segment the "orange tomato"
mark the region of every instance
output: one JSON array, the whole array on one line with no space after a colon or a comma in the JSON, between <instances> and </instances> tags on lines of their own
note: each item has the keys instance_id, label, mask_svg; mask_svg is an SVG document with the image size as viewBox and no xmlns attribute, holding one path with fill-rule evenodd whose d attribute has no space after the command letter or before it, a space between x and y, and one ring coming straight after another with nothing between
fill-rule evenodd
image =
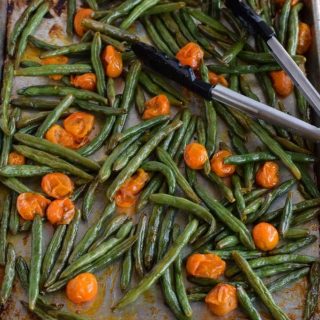
<instances>
[{"instance_id":1,"label":"orange tomato","mask_svg":"<svg viewBox=\"0 0 320 320\"><path fill-rule=\"evenodd\" d=\"M185 162L189 168L196 170L198 170L202 169L205 163L208 159L208 155L206 149L202 144L196 143L191 143L186 146L186 147L184 151L184 158Z\"/></svg>"},{"instance_id":2,"label":"orange tomato","mask_svg":"<svg viewBox=\"0 0 320 320\"><path fill-rule=\"evenodd\" d=\"M226 263L219 256L212 254L201 254L197 253L189 256L187 260L186 267L187 274L197 277L209 278L216 279L223 275L225 271L226 267Z\"/></svg>"},{"instance_id":3,"label":"orange tomato","mask_svg":"<svg viewBox=\"0 0 320 320\"><path fill-rule=\"evenodd\" d=\"M51 224L56 225L65 224L69 224L72 220L75 214L75 206L73 202L68 198L63 198L65 199L60 199L52 201L48 207L46 213L47 218L50 222Z\"/></svg>"},{"instance_id":4,"label":"orange tomato","mask_svg":"<svg viewBox=\"0 0 320 320\"><path fill-rule=\"evenodd\" d=\"M276 5L280 8L282 8L286 0L275 0ZM300 0L291 0L291 7L295 6L299 1Z\"/></svg>"},{"instance_id":5,"label":"orange tomato","mask_svg":"<svg viewBox=\"0 0 320 320\"><path fill-rule=\"evenodd\" d=\"M309 49L311 45L312 39L311 29L309 25L305 23L301 22L299 24L298 47L297 45L297 54L302 55L306 53Z\"/></svg>"},{"instance_id":6,"label":"orange tomato","mask_svg":"<svg viewBox=\"0 0 320 320\"><path fill-rule=\"evenodd\" d=\"M253 233L253 236L254 242L257 248L263 251L269 251L273 249L278 245L279 241L279 234L276 228L271 224L264 222L262 222L254 226L252 233Z\"/></svg>"},{"instance_id":7,"label":"orange tomato","mask_svg":"<svg viewBox=\"0 0 320 320\"><path fill-rule=\"evenodd\" d=\"M219 316L223 316L229 313L237 308L238 304L237 294L236 289L234 286L228 284L220 283L213 288L206 296L205 301L209 309L214 315Z\"/></svg>"},{"instance_id":8,"label":"orange tomato","mask_svg":"<svg viewBox=\"0 0 320 320\"><path fill-rule=\"evenodd\" d=\"M29 220L29 221L33 220L36 214L41 215L39 216L44 216L45 211L49 204L50 204L50 200L39 194L28 192L26 193L21 193L17 198L17 202L16 204L19 215L25 220Z\"/></svg>"},{"instance_id":9,"label":"orange tomato","mask_svg":"<svg viewBox=\"0 0 320 320\"><path fill-rule=\"evenodd\" d=\"M85 73L85 74L73 76L71 76L71 84L74 86L85 90L94 91L96 90L96 86L97 82L96 75L93 73Z\"/></svg>"},{"instance_id":10,"label":"orange tomato","mask_svg":"<svg viewBox=\"0 0 320 320\"><path fill-rule=\"evenodd\" d=\"M23 165L27 162L26 161L25 157L21 154L17 152L13 151L12 153L11 151L8 157L8 164L11 165Z\"/></svg>"},{"instance_id":11,"label":"orange tomato","mask_svg":"<svg viewBox=\"0 0 320 320\"><path fill-rule=\"evenodd\" d=\"M87 18L89 18L92 16L93 12L94 11L88 8L80 8L77 12L74 18L74 29L76 33L79 37L82 37L86 31L86 30L82 25L82 21Z\"/></svg>"},{"instance_id":12,"label":"orange tomato","mask_svg":"<svg viewBox=\"0 0 320 320\"><path fill-rule=\"evenodd\" d=\"M273 71L269 73L274 88L277 94L282 97L286 97L290 95L292 93L294 86L292 81L290 77L282 70L280 71Z\"/></svg>"},{"instance_id":13,"label":"orange tomato","mask_svg":"<svg viewBox=\"0 0 320 320\"><path fill-rule=\"evenodd\" d=\"M122 54L118 51L111 45L108 45L104 50L102 55L102 59L104 63L105 67L105 72L108 77L112 78L116 78L120 76L123 70L123 67Z\"/></svg>"},{"instance_id":14,"label":"orange tomato","mask_svg":"<svg viewBox=\"0 0 320 320\"><path fill-rule=\"evenodd\" d=\"M182 65L186 65L189 66L194 69L198 69L202 60L204 56L204 53L202 49L198 44L191 42L189 42L177 52L176 57Z\"/></svg>"},{"instance_id":15,"label":"orange tomato","mask_svg":"<svg viewBox=\"0 0 320 320\"><path fill-rule=\"evenodd\" d=\"M137 195L143 188L145 184L149 179L149 174L147 173L142 169L138 169L137 173L135 174L125 182L117 192L115 196L115 201L117 206L123 208L128 208L134 206L135 203L137 199Z\"/></svg>"},{"instance_id":16,"label":"orange tomato","mask_svg":"<svg viewBox=\"0 0 320 320\"><path fill-rule=\"evenodd\" d=\"M268 161L261 165L256 174L256 183L261 187L269 189L274 187L279 184L279 167L276 162L270 161Z\"/></svg>"},{"instance_id":17,"label":"orange tomato","mask_svg":"<svg viewBox=\"0 0 320 320\"><path fill-rule=\"evenodd\" d=\"M67 148L73 149L77 149L84 145L88 140L86 136L82 141L76 141L76 139L72 134L68 132L58 124L55 124L46 132L45 137L47 140L53 143L61 145Z\"/></svg>"},{"instance_id":18,"label":"orange tomato","mask_svg":"<svg viewBox=\"0 0 320 320\"><path fill-rule=\"evenodd\" d=\"M62 173L50 173L42 177L41 186L42 190L48 195L54 198L58 199L62 199L66 197L68 197L72 194L74 187L74 185L71 179L66 175Z\"/></svg>"},{"instance_id":19,"label":"orange tomato","mask_svg":"<svg viewBox=\"0 0 320 320\"><path fill-rule=\"evenodd\" d=\"M94 300L97 295L98 291L98 283L96 278L94 274L90 273L82 273L77 276L69 281L66 288L66 294L69 300L76 304L80 304Z\"/></svg>"},{"instance_id":20,"label":"orange tomato","mask_svg":"<svg viewBox=\"0 0 320 320\"><path fill-rule=\"evenodd\" d=\"M65 130L79 141L81 141L87 137L92 130L94 126L95 117L91 114L84 112L74 112L65 119L64 119L63 123Z\"/></svg>"},{"instance_id":21,"label":"orange tomato","mask_svg":"<svg viewBox=\"0 0 320 320\"><path fill-rule=\"evenodd\" d=\"M221 150L214 154L210 161L211 166L211 170L215 173L220 177L226 177L230 176L234 173L236 169L236 165L224 164L224 159L232 155L231 151L225 150Z\"/></svg>"},{"instance_id":22,"label":"orange tomato","mask_svg":"<svg viewBox=\"0 0 320 320\"><path fill-rule=\"evenodd\" d=\"M55 56L41 59L42 63L42 64L46 65L57 64L66 64L69 62L69 58L65 56L61 55L59 56ZM58 81L62 79L63 77L63 75L52 75L48 77L50 78L50 79Z\"/></svg>"},{"instance_id":23,"label":"orange tomato","mask_svg":"<svg viewBox=\"0 0 320 320\"><path fill-rule=\"evenodd\" d=\"M229 85L229 84L225 77L221 75L217 75L217 74L213 72L210 72L208 73L209 79L210 84L214 85L219 84L224 85L222 86L228 87Z\"/></svg>"},{"instance_id":24,"label":"orange tomato","mask_svg":"<svg viewBox=\"0 0 320 320\"><path fill-rule=\"evenodd\" d=\"M142 119L149 119L162 115L169 115L170 113L170 103L166 95L160 94L145 102L146 107L143 114Z\"/></svg>"}]
</instances>

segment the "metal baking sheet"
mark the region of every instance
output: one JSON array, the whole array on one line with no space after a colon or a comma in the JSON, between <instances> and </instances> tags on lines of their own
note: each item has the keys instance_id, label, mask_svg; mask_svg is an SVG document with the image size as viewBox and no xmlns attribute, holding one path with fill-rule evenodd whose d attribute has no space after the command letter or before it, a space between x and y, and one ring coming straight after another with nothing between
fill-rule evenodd
<instances>
[{"instance_id":1,"label":"metal baking sheet","mask_svg":"<svg viewBox=\"0 0 320 320\"><path fill-rule=\"evenodd\" d=\"M48 296L51 302L63 303L66 310L74 311L93 320L134 320L147 319L156 320L160 319L167 320L174 319L170 311L164 304L160 288L155 286L147 292L137 301L122 311L112 313L110 307L122 296L119 287L120 264L115 264L98 275L99 285L99 293L97 298L94 302L79 306L74 305L66 299L63 291ZM65 30L66 9L62 0L54 0L49 14L42 23L36 34L40 38L48 42L59 45L71 43L71 39L67 38ZM315 39L312 50L308 58L307 71L310 78L316 85L320 85L319 79L320 63L320 5L319 0L306 1L305 18L314 25ZM302 313L307 285L306 279L303 280L274 294L275 299L287 313L291 320L297 320L302 319ZM13 293L9 302L4 310L0 311L0 320L21 320L34 319L21 307L20 300L26 300L26 296L17 280L15 282ZM28 0L9 0L7 7L6 1L2 0L0 4L0 27L3 36L6 27L9 33L17 18L25 8ZM213 319L243 320L247 318L239 309L224 317L216 317L211 314L203 303L192 303L194 319L200 320ZM30 255L30 234L22 234L14 237L10 236L10 240L14 243L17 252L29 261ZM47 78L15 78L15 90L28 85L49 83ZM101 187L89 224L94 223L98 218L104 206L104 189ZM303 253L319 256L319 241L312 245ZM39 52L31 48L27 48L25 59L36 60ZM219 138L228 141L227 131L223 124L219 122ZM313 221L307 225L314 234L319 235L319 226L318 221ZM46 224L45 229L45 246L51 238L53 231L52 227ZM285 100L286 107L294 113L295 106L291 97ZM128 124L131 125L138 121L135 113L131 111ZM82 222L77 239L80 239L88 225ZM266 320L271 318L265 308L261 307L262 317ZM195 113L199 108L200 100L195 99L192 103ZM0 66L2 62L1 56L5 42L0 40ZM291 176L284 169L281 176L284 181ZM274 208L283 206L284 198L274 204ZM252 142L250 148L254 149L258 142L252 138ZM296 191L295 196L295 202L303 200ZM101 159L103 152L93 156L98 160ZM318 310L315 319L320 319L320 310ZM35 180L32 185L39 185L39 180ZM2 276L2 269L0 269L0 281ZM8 22L6 26L7 13L8 14ZM119 91L122 89L119 82ZM262 92L256 91L260 96ZM147 213L151 211L147 209Z\"/></svg>"}]
</instances>

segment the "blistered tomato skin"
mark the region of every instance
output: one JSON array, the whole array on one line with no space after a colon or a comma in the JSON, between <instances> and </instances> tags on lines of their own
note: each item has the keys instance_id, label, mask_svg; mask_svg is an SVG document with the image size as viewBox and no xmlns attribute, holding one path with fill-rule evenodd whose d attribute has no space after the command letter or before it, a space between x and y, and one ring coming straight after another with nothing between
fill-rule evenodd
<instances>
[{"instance_id":1,"label":"blistered tomato skin","mask_svg":"<svg viewBox=\"0 0 320 320\"><path fill-rule=\"evenodd\" d=\"M64 129L75 138L77 142L87 138L90 133L93 129L95 120L95 117L91 114L84 112L75 112L70 115L63 121Z\"/></svg>"},{"instance_id":2,"label":"blistered tomato skin","mask_svg":"<svg viewBox=\"0 0 320 320\"><path fill-rule=\"evenodd\" d=\"M106 75L111 78L116 78L120 76L123 70L123 63L122 56L121 52L117 51L112 45L108 45L104 50L102 55L102 59L104 63Z\"/></svg>"},{"instance_id":3,"label":"blistered tomato skin","mask_svg":"<svg viewBox=\"0 0 320 320\"><path fill-rule=\"evenodd\" d=\"M27 162L26 161L25 157L21 154L17 152L13 151L14 152L10 152L8 158L8 164L11 165L23 165Z\"/></svg>"},{"instance_id":4,"label":"blistered tomato skin","mask_svg":"<svg viewBox=\"0 0 320 320\"><path fill-rule=\"evenodd\" d=\"M265 188L270 189L278 185L280 180L279 175L279 167L277 163L272 161L268 161L261 165L256 174L256 183L261 187Z\"/></svg>"},{"instance_id":5,"label":"blistered tomato skin","mask_svg":"<svg viewBox=\"0 0 320 320\"><path fill-rule=\"evenodd\" d=\"M47 199L43 196L39 194L28 192L26 193L21 193L17 198L17 202L16 204L19 215L25 220L32 221L37 214L43 217L46 209L50 203L50 200Z\"/></svg>"},{"instance_id":6,"label":"blistered tomato skin","mask_svg":"<svg viewBox=\"0 0 320 320\"><path fill-rule=\"evenodd\" d=\"M193 69L199 69L202 59L203 61L204 53L202 49L198 44L191 42L187 44L177 52L176 57L182 65L190 66Z\"/></svg>"},{"instance_id":7,"label":"blistered tomato skin","mask_svg":"<svg viewBox=\"0 0 320 320\"><path fill-rule=\"evenodd\" d=\"M312 35L310 26L308 24L301 22L299 24L298 47L297 45L297 54L302 55L306 53L309 49L311 45L312 41Z\"/></svg>"},{"instance_id":8,"label":"blistered tomato skin","mask_svg":"<svg viewBox=\"0 0 320 320\"><path fill-rule=\"evenodd\" d=\"M80 148L83 144L77 143L75 137L64 129L64 128L57 124L51 126L45 135L46 140L47 140L55 144L58 144L71 149L76 149Z\"/></svg>"},{"instance_id":9,"label":"blistered tomato skin","mask_svg":"<svg viewBox=\"0 0 320 320\"><path fill-rule=\"evenodd\" d=\"M149 119L162 115L169 115L170 113L170 103L168 99L165 95L161 94L156 96L145 102L145 107L146 107L143 114L142 119L146 120Z\"/></svg>"},{"instance_id":10,"label":"blistered tomato skin","mask_svg":"<svg viewBox=\"0 0 320 320\"><path fill-rule=\"evenodd\" d=\"M279 234L276 228L271 224L265 222L261 222L254 227L252 232L254 241L257 248L263 251L269 251L275 249L279 242Z\"/></svg>"},{"instance_id":11,"label":"blistered tomato skin","mask_svg":"<svg viewBox=\"0 0 320 320\"><path fill-rule=\"evenodd\" d=\"M194 170L199 170L203 168L205 163L208 159L208 155L206 149L202 144L196 143L191 143L186 146L186 147L184 151L184 160L188 167Z\"/></svg>"},{"instance_id":12,"label":"blistered tomato skin","mask_svg":"<svg viewBox=\"0 0 320 320\"><path fill-rule=\"evenodd\" d=\"M197 277L216 279L220 277L224 274L226 268L226 264L224 260L222 260L219 256L212 254L203 254L197 253L189 256L187 260L186 267L187 274Z\"/></svg>"},{"instance_id":13,"label":"blistered tomato skin","mask_svg":"<svg viewBox=\"0 0 320 320\"><path fill-rule=\"evenodd\" d=\"M282 70L278 71L274 71L270 72L270 77L272 81L273 87L278 95L284 98L290 95L293 91L294 86L292 81L290 77Z\"/></svg>"},{"instance_id":14,"label":"blistered tomato skin","mask_svg":"<svg viewBox=\"0 0 320 320\"><path fill-rule=\"evenodd\" d=\"M64 198L66 199L60 199L52 201L48 207L46 212L47 218L50 222L51 224L56 225L65 224L69 224L72 220L75 214L75 206L73 202L68 198Z\"/></svg>"},{"instance_id":15,"label":"blistered tomato skin","mask_svg":"<svg viewBox=\"0 0 320 320\"><path fill-rule=\"evenodd\" d=\"M224 164L224 159L232 155L231 151L225 150L221 150L216 153L213 156L210 161L211 166L211 170L215 173L220 177L226 177L230 176L234 174L236 170L236 165Z\"/></svg>"},{"instance_id":16,"label":"blistered tomato skin","mask_svg":"<svg viewBox=\"0 0 320 320\"><path fill-rule=\"evenodd\" d=\"M71 84L77 88L80 88L86 90L92 91L96 91L97 79L95 74L93 73L87 73L81 75L71 76Z\"/></svg>"},{"instance_id":17,"label":"blistered tomato skin","mask_svg":"<svg viewBox=\"0 0 320 320\"><path fill-rule=\"evenodd\" d=\"M217 75L217 74L213 72L209 72L208 75L210 84L215 85L220 84L226 87L229 87L229 84L225 77L221 75Z\"/></svg>"},{"instance_id":18,"label":"blistered tomato skin","mask_svg":"<svg viewBox=\"0 0 320 320\"><path fill-rule=\"evenodd\" d=\"M237 308L238 304L236 288L233 286L228 284L220 283L213 288L206 296L205 301L209 309L214 315L218 316L222 316L226 315Z\"/></svg>"},{"instance_id":19,"label":"blistered tomato skin","mask_svg":"<svg viewBox=\"0 0 320 320\"><path fill-rule=\"evenodd\" d=\"M77 12L74 18L74 27L76 34L80 37L81 37L85 34L86 30L82 25L82 21L87 18L90 18L94 12L91 9L87 8L80 8Z\"/></svg>"},{"instance_id":20,"label":"blistered tomato skin","mask_svg":"<svg viewBox=\"0 0 320 320\"><path fill-rule=\"evenodd\" d=\"M94 274L88 273L82 273L77 276L69 281L66 288L66 293L69 300L76 304L80 304L94 300L96 298L98 291L98 283L96 278Z\"/></svg>"},{"instance_id":21,"label":"blistered tomato skin","mask_svg":"<svg viewBox=\"0 0 320 320\"><path fill-rule=\"evenodd\" d=\"M62 199L71 195L74 189L74 185L71 179L66 175L62 173L49 173L42 178L41 185L42 190L48 195L56 199Z\"/></svg>"}]
</instances>

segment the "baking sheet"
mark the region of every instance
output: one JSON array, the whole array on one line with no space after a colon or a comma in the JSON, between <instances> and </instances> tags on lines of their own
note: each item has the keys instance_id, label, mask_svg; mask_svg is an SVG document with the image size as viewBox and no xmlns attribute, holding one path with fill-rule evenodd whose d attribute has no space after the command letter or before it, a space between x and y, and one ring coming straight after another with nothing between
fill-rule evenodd
<instances>
[{"instance_id":1,"label":"baking sheet","mask_svg":"<svg viewBox=\"0 0 320 320\"><path fill-rule=\"evenodd\" d=\"M120 264L115 264L98 275L99 285L99 293L97 298L94 302L80 306L75 306L66 299L63 291L48 296L51 302L64 303L66 310L75 311L95 320L114 320L167 319L174 319L170 311L165 305L159 287L155 286L147 292L137 301L122 311L112 313L109 307L121 297L119 286ZM66 10L61 4L65 1L54 0L48 17L42 23L35 36L51 43L60 45L72 42L65 34L65 28ZM303 280L273 295L279 304L288 314L291 320L301 320L307 283L304 278ZM7 320L23 320L32 319L21 306L20 301L27 299L17 280L11 298L6 308L0 315L0 319ZM194 319L200 320L211 319L222 319L235 320L248 319L239 309L224 317L216 317L209 313L204 303L192 303ZM29 262L30 252L30 234L24 234L9 238L14 244L18 254L23 255ZM8 5L9 12L8 31L10 32L13 23L25 8L27 0L11 0ZM319 66L318 44L314 41L310 62L311 66L310 78L319 83L319 68L315 69L315 65ZM15 79L15 89L35 84L44 84L49 82L47 78L22 78ZM104 189L101 187L89 224L94 223L98 218L104 206ZM311 7L315 7L313 13L319 18L319 0L308 1L306 14L310 20L312 16ZM306 254L319 256L319 242L302 251ZM37 61L38 50L28 48L24 58ZM219 138L228 141L227 131L223 124L219 122ZM53 230L47 223L45 229L45 246L51 238ZM314 234L318 234L318 221L313 221L308 226ZM131 125L138 121L135 112L130 112L128 124ZM293 98L289 98L284 101L288 109L294 110ZM198 112L201 101L196 99L191 104L196 114ZM79 240L88 226L82 221L78 236ZM263 319L271 319L266 310L261 306ZM283 180L287 180L291 175L284 170L281 176ZM6 10L4 1L0 1L1 15ZM283 206L284 198L275 204L274 208ZM103 154L103 150L93 157L100 159ZM302 201L301 197L296 193L295 202ZM250 148L254 149L257 141L253 139ZM320 29L320 21L317 17L317 33ZM320 320L320 309L315 318ZM39 185L39 180L35 180L34 185ZM258 95L262 97L261 92L257 91ZM149 214L150 209L144 211ZM2 16L1 23L4 21ZM121 86L119 82L119 91Z\"/></svg>"}]
</instances>

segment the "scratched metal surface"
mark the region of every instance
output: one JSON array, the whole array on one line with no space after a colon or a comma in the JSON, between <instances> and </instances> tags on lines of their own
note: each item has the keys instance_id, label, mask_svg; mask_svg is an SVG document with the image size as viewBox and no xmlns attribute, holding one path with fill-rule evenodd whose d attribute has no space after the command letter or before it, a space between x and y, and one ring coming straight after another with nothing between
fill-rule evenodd
<instances>
[{"instance_id":1,"label":"scratched metal surface","mask_svg":"<svg viewBox=\"0 0 320 320\"><path fill-rule=\"evenodd\" d=\"M76 306L69 302L62 291L49 296L50 301L65 304L65 309L78 312L94 320L122 320L159 319L168 320L173 318L170 312L164 304L159 287L155 286L136 302L121 312L112 313L110 307L122 296L119 287L120 264L115 264L98 275L99 285L99 293L97 298L94 302L80 306ZM52 4L52 8L35 35L51 43L60 45L70 43L72 39L68 39L65 33L65 22L66 16L63 1L55 0ZM302 313L307 283L304 279L294 285L274 294L275 299L288 314L291 320L297 320L302 319ZM7 306L0 314L0 320L24 320L33 319L31 315L21 308L20 300L27 300L25 295L17 280L14 286L13 294ZM218 320L237 320L248 319L239 309L224 317L216 317L210 314L203 303L192 303L194 319L201 320L209 319ZM10 237L20 255L25 257L29 262L30 254L30 237L28 233L14 237ZM319 83L319 44L315 41L313 45L313 50L309 57L310 77L314 82ZM10 32L13 23L25 8L27 0L11 0L9 4L8 32ZM306 16L309 21L317 21L317 37L320 42L320 19L319 0L308 1ZM15 80L15 89L34 84L41 84L49 82L46 78L20 78ZM90 224L95 222L104 206L104 189L101 187L91 219ZM0 27L3 32L5 25L6 9L5 0L0 0ZM319 241L302 253L319 256ZM25 59L37 60L38 51L28 47ZM219 123L220 140L228 140L227 131L223 124ZM46 224L45 229L45 246L46 246L54 230ZM307 225L314 234L319 234L319 225L316 220ZM294 112L295 108L292 97L285 100L287 108ZM135 113L131 111L128 124L133 125L137 120ZM263 320L271 319L266 310L261 306ZM83 222L79 231L78 239L82 236L87 227ZM283 169L281 176L283 181L291 176ZM284 198L272 206L275 208L283 206ZM251 149L255 148L258 142L251 137ZM295 191L295 203L303 199ZM98 160L102 157L102 152L93 156ZM201 102L194 100L192 104L198 107ZM320 320L320 309L314 319ZM33 186L39 185L39 180L34 180ZM0 268L0 281L3 272ZM0 50L4 43L1 39ZM120 82L118 90L122 90ZM257 88L257 94L262 95ZM97 125L95 132L99 129ZM82 203L78 203L79 208Z\"/></svg>"}]
</instances>

